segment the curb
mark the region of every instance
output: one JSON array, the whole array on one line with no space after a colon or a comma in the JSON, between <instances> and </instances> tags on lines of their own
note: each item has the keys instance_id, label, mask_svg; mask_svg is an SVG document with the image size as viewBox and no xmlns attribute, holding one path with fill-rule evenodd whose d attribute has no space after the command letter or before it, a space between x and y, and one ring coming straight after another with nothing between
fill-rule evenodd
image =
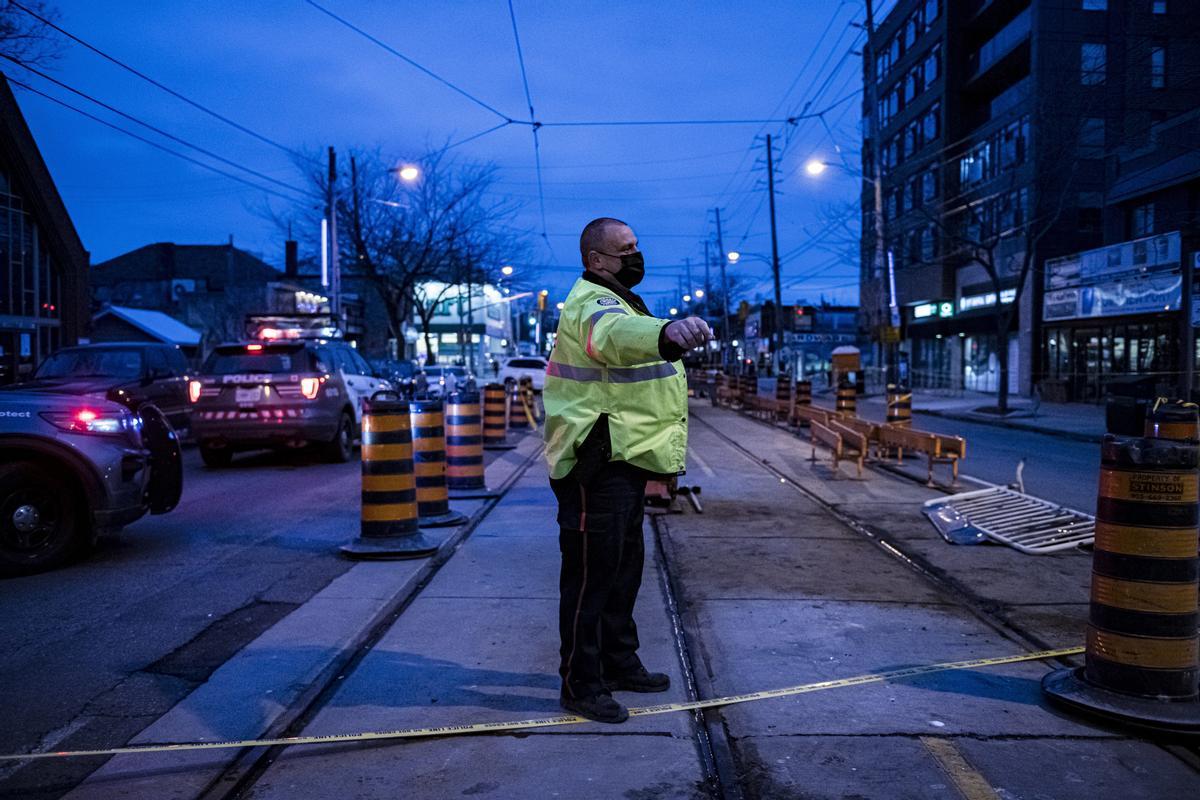
<instances>
[{"instance_id":1,"label":"curb","mask_svg":"<svg viewBox=\"0 0 1200 800\"><path fill-rule=\"evenodd\" d=\"M999 420L962 413L923 409L914 409L914 414L918 413L938 417L987 425L1000 428L1006 428L1038 433L1050 436L1088 443L1102 443L1104 434L1097 435L1047 428L1028 423L1008 420Z\"/></svg>"}]
</instances>

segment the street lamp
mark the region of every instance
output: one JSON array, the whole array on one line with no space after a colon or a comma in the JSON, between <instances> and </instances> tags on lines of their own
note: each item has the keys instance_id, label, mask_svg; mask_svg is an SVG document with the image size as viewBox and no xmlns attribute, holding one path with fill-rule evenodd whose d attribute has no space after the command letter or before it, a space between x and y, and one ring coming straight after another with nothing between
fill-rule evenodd
<instances>
[{"instance_id":1,"label":"street lamp","mask_svg":"<svg viewBox=\"0 0 1200 800\"><path fill-rule=\"evenodd\" d=\"M705 296L705 292L701 289L697 289L693 294L697 299L701 299Z\"/></svg>"},{"instance_id":2,"label":"street lamp","mask_svg":"<svg viewBox=\"0 0 1200 800\"><path fill-rule=\"evenodd\" d=\"M685 294L682 299L684 303L690 303L692 300L692 296L687 294Z\"/></svg>"},{"instance_id":3,"label":"street lamp","mask_svg":"<svg viewBox=\"0 0 1200 800\"><path fill-rule=\"evenodd\" d=\"M669 310L669 314L670 316L674 316L678 314L678 309L672 306Z\"/></svg>"},{"instance_id":4,"label":"street lamp","mask_svg":"<svg viewBox=\"0 0 1200 800\"><path fill-rule=\"evenodd\" d=\"M806 163L804 168L807 174L814 177L820 175L826 170L828 166L825 162L815 159L811 159Z\"/></svg>"},{"instance_id":5,"label":"street lamp","mask_svg":"<svg viewBox=\"0 0 1200 800\"><path fill-rule=\"evenodd\" d=\"M420 171L416 166L410 165L405 165L397 170L398 175L403 181L411 183L417 180L420 176Z\"/></svg>"},{"instance_id":6,"label":"street lamp","mask_svg":"<svg viewBox=\"0 0 1200 800\"><path fill-rule=\"evenodd\" d=\"M505 265L501 267L501 273L505 276L512 276L514 269L511 265Z\"/></svg>"},{"instance_id":7,"label":"street lamp","mask_svg":"<svg viewBox=\"0 0 1200 800\"><path fill-rule=\"evenodd\" d=\"M727 255L727 259L730 264L737 264L741 257L740 253L736 251L730 251Z\"/></svg>"}]
</instances>

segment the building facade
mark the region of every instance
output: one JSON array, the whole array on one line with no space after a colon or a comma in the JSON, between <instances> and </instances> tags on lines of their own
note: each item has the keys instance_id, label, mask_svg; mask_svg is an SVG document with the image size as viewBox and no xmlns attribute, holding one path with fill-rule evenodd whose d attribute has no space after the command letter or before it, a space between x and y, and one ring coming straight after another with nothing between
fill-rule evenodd
<instances>
[{"instance_id":1,"label":"building facade","mask_svg":"<svg viewBox=\"0 0 1200 800\"><path fill-rule=\"evenodd\" d=\"M1200 48L1200 24L1181 0L901 0L875 31L868 79L875 77L878 99L866 131L878 126L886 256L894 281L903 351L909 359L914 386L995 392L999 386L1001 354L1007 354L1009 392L1029 393L1037 383L1062 380L1062 360L1046 333L1047 325L1064 321L1046 318L1047 262L1108 244L1116 229L1107 222L1110 206L1129 203L1115 192L1114 152L1150 146L1153 128L1200 105L1197 59ZM888 326L889 276L874 269L874 186L863 192L864 230L862 288L865 326L880 343ZM1097 399L1099 389L1071 391L1066 396L1082 400ZM869 135L863 150L869 156L873 147Z\"/></svg>"},{"instance_id":2,"label":"building facade","mask_svg":"<svg viewBox=\"0 0 1200 800\"><path fill-rule=\"evenodd\" d=\"M87 290L87 269L88 257L7 82L0 77L0 386L29 378L40 361L60 347L74 344L85 334L88 317Z\"/></svg>"}]
</instances>

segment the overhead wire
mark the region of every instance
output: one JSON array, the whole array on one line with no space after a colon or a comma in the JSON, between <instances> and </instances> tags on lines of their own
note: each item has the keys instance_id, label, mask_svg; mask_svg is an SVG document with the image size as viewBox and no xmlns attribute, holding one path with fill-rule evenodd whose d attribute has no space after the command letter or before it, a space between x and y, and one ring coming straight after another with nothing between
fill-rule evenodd
<instances>
[{"instance_id":1,"label":"overhead wire","mask_svg":"<svg viewBox=\"0 0 1200 800\"><path fill-rule=\"evenodd\" d=\"M27 71L119 116L161 136L205 155L223 164L243 171L260 179L303 195L309 195L308 191L272 177L249 167L243 165L173 134L119 109L41 71L34 67L21 63L11 56L0 53L0 57L17 64Z\"/></svg>"},{"instance_id":2,"label":"overhead wire","mask_svg":"<svg viewBox=\"0 0 1200 800\"><path fill-rule=\"evenodd\" d=\"M508 0L507 3L525 97L527 102L532 133L535 160L539 206L542 225L542 238L553 258L553 250L547 234L544 187L541 166L539 129L542 125L537 122L529 85L528 78L514 7L513 0Z\"/></svg>"},{"instance_id":3,"label":"overhead wire","mask_svg":"<svg viewBox=\"0 0 1200 800\"><path fill-rule=\"evenodd\" d=\"M303 0L309 5L394 56L400 59L414 68L479 106L512 124L518 121L492 105L482 100L461 87L436 73L350 21L342 17L313 0Z\"/></svg>"},{"instance_id":4,"label":"overhead wire","mask_svg":"<svg viewBox=\"0 0 1200 800\"><path fill-rule=\"evenodd\" d=\"M90 51L183 102L224 123L264 143L282 151L297 159L308 161L314 161L311 157L251 129L171 88L141 71L70 32L16 0L9 0L9 5L20 10Z\"/></svg>"},{"instance_id":5,"label":"overhead wire","mask_svg":"<svg viewBox=\"0 0 1200 800\"><path fill-rule=\"evenodd\" d=\"M105 126L178 158L266 193L279 197L292 203L296 202L297 198L253 182L233 173L228 172L163 145L112 123L14 78L9 77L8 81L14 85L29 91Z\"/></svg>"}]
</instances>

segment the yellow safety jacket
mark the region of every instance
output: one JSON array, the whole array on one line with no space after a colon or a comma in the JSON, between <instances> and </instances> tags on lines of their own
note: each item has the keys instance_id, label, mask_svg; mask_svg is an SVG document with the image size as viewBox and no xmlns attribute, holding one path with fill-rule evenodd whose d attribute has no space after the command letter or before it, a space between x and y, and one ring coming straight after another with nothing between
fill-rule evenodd
<instances>
[{"instance_id":1,"label":"yellow safety jacket","mask_svg":"<svg viewBox=\"0 0 1200 800\"><path fill-rule=\"evenodd\" d=\"M687 384L683 369L675 363L663 360L659 347L661 331L670 321L651 317L639 299L585 276L578 280L567 297L560 315L556 341L547 369L543 395L546 417L544 432L551 479L564 479L576 463L576 451L602 413L608 416L613 461L623 461L653 473L673 475L684 471L687 439Z\"/></svg>"}]
</instances>

